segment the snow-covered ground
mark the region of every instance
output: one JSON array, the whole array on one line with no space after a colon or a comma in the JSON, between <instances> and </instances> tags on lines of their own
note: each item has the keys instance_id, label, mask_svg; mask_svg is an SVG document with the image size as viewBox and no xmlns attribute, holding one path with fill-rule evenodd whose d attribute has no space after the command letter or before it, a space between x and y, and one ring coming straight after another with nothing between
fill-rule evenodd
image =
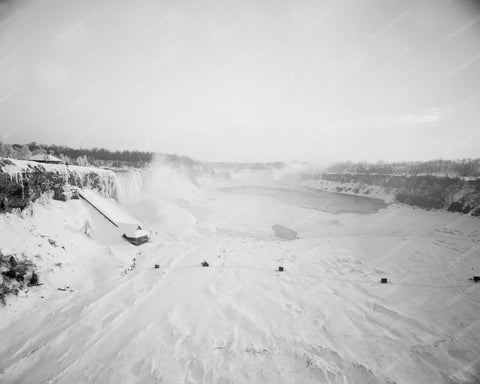
<instances>
[{"instance_id":1,"label":"snow-covered ground","mask_svg":"<svg viewBox=\"0 0 480 384\"><path fill-rule=\"evenodd\" d=\"M8 300L8 305L0 309L0 383L388 383L474 383L480 372L480 286L467 279L480 273L479 219L446 212L431 212L393 204L363 207L361 199L339 200L334 196L319 195L318 205L313 204L311 191L265 190L238 188L195 192L193 186L182 202L174 199L175 191L157 193L163 199L155 200L155 188L146 186L145 201L126 207L153 232L152 242L136 248L122 240L112 225L83 201L37 203L23 218L11 214L0 216L0 243L3 251L25 253L39 265L40 278L45 284ZM280 225L298 232L298 239L290 241L275 238L274 225ZM83 233L86 220L94 227L89 237ZM380 277L388 277L389 285L379 284ZM210 268L199 266L206 259ZM131 269L132 258L136 258L136 267ZM177 183L182 193L187 190ZM184 202L194 195L190 204Z\"/></svg>"}]
</instances>

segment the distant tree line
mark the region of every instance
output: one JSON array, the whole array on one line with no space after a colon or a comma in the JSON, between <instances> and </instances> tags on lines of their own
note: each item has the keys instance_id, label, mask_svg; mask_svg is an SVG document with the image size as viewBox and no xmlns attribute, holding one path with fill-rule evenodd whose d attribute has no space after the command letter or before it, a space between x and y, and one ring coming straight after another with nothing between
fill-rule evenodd
<instances>
[{"instance_id":1,"label":"distant tree line","mask_svg":"<svg viewBox=\"0 0 480 384\"><path fill-rule=\"evenodd\" d=\"M143 166L150 162L154 156L154 152L136 151L131 151L127 150L121 151L112 151L104 148L82 149L76 149L65 146L51 145L43 145L33 142L29 144L7 144L0 140L0 157L7 157L17 159L28 159L30 156L38 154L50 154L60 158L66 163L70 164L86 166L90 165L101 166L121 166L125 165L134 166Z\"/></svg>"},{"instance_id":2,"label":"distant tree line","mask_svg":"<svg viewBox=\"0 0 480 384\"><path fill-rule=\"evenodd\" d=\"M439 160L421 162L404 162L388 163L380 161L375 163L363 162L339 162L327 167L325 171L329 173L348 173L371 174L400 175L425 175L448 176L476 177L480 176L480 159Z\"/></svg>"},{"instance_id":3,"label":"distant tree line","mask_svg":"<svg viewBox=\"0 0 480 384\"><path fill-rule=\"evenodd\" d=\"M211 162L210 165L217 169L250 169L261 170L278 169L282 169L287 165L282 162L267 162L263 163L255 162Z\"/></svg>"}]
</instances>

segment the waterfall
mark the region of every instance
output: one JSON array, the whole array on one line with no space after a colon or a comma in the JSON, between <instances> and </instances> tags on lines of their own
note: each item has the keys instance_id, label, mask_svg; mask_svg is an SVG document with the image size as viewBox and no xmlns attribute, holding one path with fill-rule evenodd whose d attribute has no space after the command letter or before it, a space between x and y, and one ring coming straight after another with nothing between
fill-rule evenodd
<instances>
[{"instance_id":1,"label":"waterfall","mask_svg":"<svg viewBox=\"0 0 480 384\"><path fill-rule=\"evenodd\" d=\"M131 169L129 170L115 170L116 177L115 184L115 192L114 196L117 201L122 204L130 204L138 202L140 200L142 191L144 184L144 180L146 173L146 171L138 169Z\"/></svg>"}]
</instances>

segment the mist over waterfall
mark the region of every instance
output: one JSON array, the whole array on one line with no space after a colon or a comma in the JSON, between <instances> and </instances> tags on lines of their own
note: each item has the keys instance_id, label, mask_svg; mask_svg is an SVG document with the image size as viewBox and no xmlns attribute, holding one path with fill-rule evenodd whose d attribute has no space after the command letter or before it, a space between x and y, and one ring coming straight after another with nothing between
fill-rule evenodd
<instances>
[{"instance_id":1,"label":"mist over waterfall","mask_svg":"<svg viewBox=\"0 0 480 384\"><path fill-rule=\"evenodd\" d=\"M197 221L196 216L197 207L205 199L203 183L212 186L212 181L206 183L205 178L209 180L212 173L208 168L188 159L178 158L171 159L160 156L153 160L146 169L129 169L115 170L115 190L112 197L150 230L161 233L169 238L176 238L193 234L196 230Z\"/></svg>"},{"instance_id":2,"label":"mist over waterfall","mask_svg":"<svg viewBox=\"0 0 480 384\"><path fill-rule=\"evenodd\" d=\"M141 198L141 193L145 183L146 171L138 169L130 169L128 170L121 170L115 171L116 176L115 183L115 191L114 198L121 204L130 204L137 203Z\"/></svg>"}]
</instances>

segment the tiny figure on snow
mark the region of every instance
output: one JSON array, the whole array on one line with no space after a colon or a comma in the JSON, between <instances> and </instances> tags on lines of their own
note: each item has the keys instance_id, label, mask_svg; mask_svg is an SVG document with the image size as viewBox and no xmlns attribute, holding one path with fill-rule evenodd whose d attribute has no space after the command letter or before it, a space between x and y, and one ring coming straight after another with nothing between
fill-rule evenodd
<instances>
[{"instance_id":1,"label":"tiny figure on snow","mask_svg":"<svg viewBox=\"0 0 480 384\"><path fill-rule=\"evenodd\" d=\"M5 195L3 202L3 209L5 212L8 211L9 205L8 199Z\"/></svg>"},{"instance_id":2,"label":"tiny figure on snow","mask_svg":"<svg viewBox=\"0 0 480 384\"><path fill-rule=\"evenodd\" d=\"M89 221L87 220L85 220L85 222L82 228L82 232L87 236L89 236L91 231L92 227Z\"/></svg>"}]
</instances>

